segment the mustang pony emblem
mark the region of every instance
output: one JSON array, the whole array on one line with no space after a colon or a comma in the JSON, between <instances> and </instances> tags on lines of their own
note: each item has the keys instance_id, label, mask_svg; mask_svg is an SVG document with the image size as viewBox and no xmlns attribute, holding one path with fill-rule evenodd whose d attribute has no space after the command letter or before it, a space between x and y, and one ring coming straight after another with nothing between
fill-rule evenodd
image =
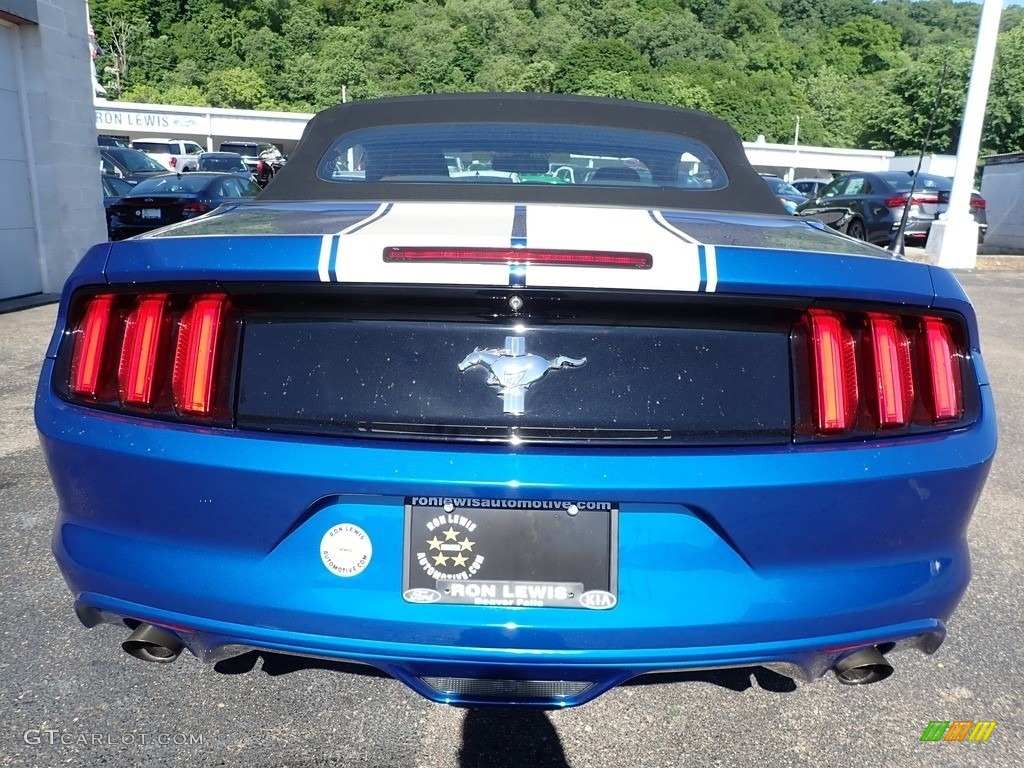
<instances>
[{"instance_id":1,"label":"mustang pony emblem","mask_svg":"<svg viewBox=\"0 0 1024 768\"><path fill-rule=\"evenodd\" d=\"M559 356L551 361L538 355L525 353L525 337L506 337L504 349L487 349L477 348L459 363L458 368L463 372L474 366L483 366L489 373L485 383L499 389L498 394L504 399L504 413L519 415L525 413L525 394L527 389L546 375L548 371L567 367L574 368L584 366L586 358L574 358Z\"/></svg>"}]
</instances>

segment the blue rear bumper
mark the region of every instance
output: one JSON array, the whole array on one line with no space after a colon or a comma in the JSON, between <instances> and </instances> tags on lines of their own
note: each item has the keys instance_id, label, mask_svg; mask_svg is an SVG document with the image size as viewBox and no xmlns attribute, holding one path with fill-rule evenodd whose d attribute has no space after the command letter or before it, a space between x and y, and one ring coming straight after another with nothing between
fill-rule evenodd
<instances>
[{"instance_id":1,"label":"blue rear bumper","mask_svg":"<svg viewBox=\"0 0 1024 768\"><path fill-rule=\"evenodd\" d=\"M292 437L158 424L69 406L43 386L36 402L37 423L60 502L53 549L86 623L138 621L173 627L194 654L212 661L247 647L354 661L379 667L435 701L502 702L500 697L451 692L424 677L583 682L567 694L532 699L528 704L578 704L635 675L656 671L762 665L807 678L819 676L852 647L906 645L933 652L971 576L965 533L997 442L990 390L982 386L982 416L971 429L881 442L737 449L518 449ZM618 503L618 603L613 610L412 604L402 598L404 503L413 495L608 501ZM341 579L323 566L319 549L324 532L341 523L357 524L373 542L373 559L359 576ZM41 380L50 382L52 361L46 361Z\"/></svg>"}]
</instances>

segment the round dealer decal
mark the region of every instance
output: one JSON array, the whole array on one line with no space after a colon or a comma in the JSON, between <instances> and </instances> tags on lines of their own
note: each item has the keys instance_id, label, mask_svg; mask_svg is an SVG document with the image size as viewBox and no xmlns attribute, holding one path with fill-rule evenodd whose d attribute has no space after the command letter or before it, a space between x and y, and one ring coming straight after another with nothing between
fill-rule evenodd
<instances>
[{"instance_id":1,"label":"round dealer decal","mask_svg":"<svg viewBox=\"0 0 1024 768\"><path fill-rule=\"evenodd\" d=\"M366 568L372 556L372 544L367 534L358 526L348 523L343 523L333 527L326 532L321 540L320 551L322 560L326 568L336 575L342 577L356 576Z\"/></svg>"}]
</instances>

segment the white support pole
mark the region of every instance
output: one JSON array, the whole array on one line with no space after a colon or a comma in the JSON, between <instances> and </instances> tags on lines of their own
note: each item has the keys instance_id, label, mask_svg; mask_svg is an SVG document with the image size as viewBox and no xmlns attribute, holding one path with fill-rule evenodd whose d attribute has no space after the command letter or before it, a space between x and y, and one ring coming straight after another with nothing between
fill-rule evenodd
<instances>
[{"instance_id":1,"label":"white support pole","mask_svg":"<svg viewBox=\"0 0 1024 768\"><path fill-rule=\"evenodd\" d=\"M978 226L969 209L970 197L974 181L1002 8L1002 0L984 0L957 153L957 163L946 218L933 223L926 246L929 256L937 255L937 264L944 267L973 269L976 265L977 255Z\"/></svg>"}]
</instances>

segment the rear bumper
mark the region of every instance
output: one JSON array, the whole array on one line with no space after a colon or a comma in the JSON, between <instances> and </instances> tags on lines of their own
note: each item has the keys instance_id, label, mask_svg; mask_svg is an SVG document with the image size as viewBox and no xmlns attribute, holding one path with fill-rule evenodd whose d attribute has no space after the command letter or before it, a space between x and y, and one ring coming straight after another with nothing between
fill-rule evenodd
<instances>
[{"instance_id":1,"label":"rear bumper","mask_svg":"<svg viewBox=\"0 0 1024 768\"><path fill-rule=\"evenodd\" d=\"M908 240L927 240L933 223L935 219L930 217L926 218L912 218L908 219L908 223L903 237ZM987 224L978 220L979 242L983 240L987 230ZM892 232L895 233L899 226L899 216L892 225Z\"/></svg>"},{"instance_id":2,"label":"rear bumper","mask_svg":"<svg viewBox=\"0 0 1024 768\"><path fill-rule=\"evenodd\" d=\"M423 677L585 681L589 687L545 703L578 704L639 673L757 665L789 668L797 677L816 678L851 648L879 645L935 650L971 576L965 530L989 468L996 442L989 387L982 387L982 418L970 429L923 438L828 446L654 450L514 449L288 437L157 424L70 406L52 395L44 384L36 402L37 423L60 503L53 550L85 623L136 621L174 627L195 655L213 660L250 648L368 663L393 675L434 700L467 703L495 699L440 691L423 682ZM618 503L618 605L609 611L406 603L402 596L404 500L413 495L609 501ZM373 558L358 576L340 579L320 561L323 534L341 522L357 525L373 540Z\"/></svg>"},{"instance_id":3,"label":"rear bumper","mask_svg":"<svg viewBox=\"0 0 1024 768\"><path fill-rule=\"evenodd\" d=\"M179 615L83 592L76 601L76 612L85 626L112 625L124 631L112 638L112 645L123 641L142 615L178 636L193 656L210 665L248 653L262 652L367 665L400 681L431 701L463 705L529 705L547 707L567 707L586 703L615 686L645 675L761 667L801 683L812 682L831 670L838 660L857 649L880 646L889 659L911 649L932 655L945 639L946 629L941 621L926 620L854 633L747 645L644 649L500 649L466 646L431 646L405 642L363 641L206 621L196 624L196 617ZM505 633L513 637L515 630L504 628Z\"/></svg>"}]
</instances>

